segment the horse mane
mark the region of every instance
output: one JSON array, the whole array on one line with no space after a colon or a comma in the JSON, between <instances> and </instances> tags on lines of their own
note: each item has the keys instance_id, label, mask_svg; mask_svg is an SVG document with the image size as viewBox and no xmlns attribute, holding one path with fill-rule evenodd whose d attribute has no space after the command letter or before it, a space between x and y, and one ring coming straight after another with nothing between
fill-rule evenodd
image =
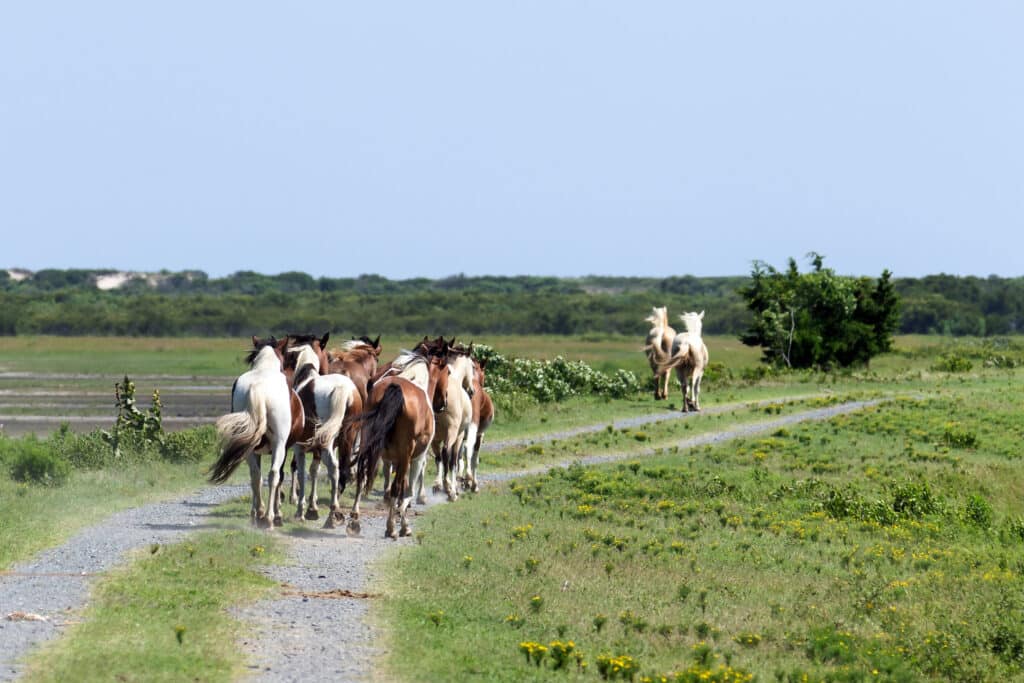
<instances>
[{"instance_id":1,"label":"horse mane","mask_svg":"<svg viewBox=\"0 0 1024 683\"><path fill-rule=\"evenodd\" d=\"M245 362L250 365L254 363L257 357L263 349L269 346L272 347L276 347L279 341L273 336L266 339L258 339L254 337L253 340L254 346L250 349L245 357Z\"/></svg>"},{"instance_id":2,"label":"horse mane","mask_svg":"<svg viewBox=\"0 0 1024 683\"><path fill-rule=\"evenodd\" d=\"M291 347L286 357L286 367L294 367L296 371L292 384L297 387L307 381L311 375L319 375L319 359L309 344L305 344L295 347Z\"/></svg>"},{"instance_id":3,"label":"horse mane","mask_svg":"<svg viewBox=\"0 0 1024 683\"><path fill-rule=\"evenodd\" d=\"M702 321L704 314L704 310L699 313L693 312L688 312L679 316L686 328L688 334L700 337L702 330Z\"/></svg>"},{"instance_id":4,"label":"horse mane","mask_svg":"<svg viewBox=\"0 0 1024 683\"><path fill-rule=\"evenodd\" d=\"M340 343L332 352L346 353L364 347L370 347L370 344L362 339L354 339Z\"/></svg>"},{"instance_id":5,"label":"horse mane","mask_svg":"<svg viewBox=\"0 0 1024 683\"><path fill-rule=\"evenodd\" d=\"M425 364L429 362L428 354L424 353L419 350L403 350L400 351L399 355L392 363L392 367L396 372L401 372L418 363L423 363Z\"/></svg>"},{"instance_id":6,"label":"horse mane","mask_svg":"<svg viewBox=\"0 0 1024 683\"><path fill-rule=\"evenodd\" d=\"M288 334L287 337L289 341L289 347L297 347L305 345L311 345L315 341L320 341L321 337L314 334Z\"/></svg>"}]
</instances>

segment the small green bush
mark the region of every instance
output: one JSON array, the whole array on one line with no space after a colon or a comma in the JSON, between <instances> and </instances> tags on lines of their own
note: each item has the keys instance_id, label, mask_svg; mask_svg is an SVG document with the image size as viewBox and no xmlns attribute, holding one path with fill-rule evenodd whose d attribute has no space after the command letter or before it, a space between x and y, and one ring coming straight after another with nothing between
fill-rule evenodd
<instances>
[{"instance_id":1,"label":"small green bush","mask_svg":"<svg viewBox=\"0 0 1024 683\"><path fill-rule=\"evenodd\" d=\"M970 371L973 367L973 363L967 358L957 353L950 353L942 356L931 366L931 370L940 372L961 373Z\"/></svg>"},{"instance_id":2,"label":"small green bush","mask_svg":"<svg viewBox=\"0 0 1024 683\"><path fill-rule=\"evenodd\" d=\"M53 452L48 443L39 441L33 435L16 440L6 440L5 449L10 455L4 459L10 462L10 476L16 481L51 486L62 486L70 476L71 465L58 454Z\"/></svg>"},{"instance_id":3,"label":"small green bush","mask_svg":"<svg viewBox=\"0 0 1024 683\"><path fill-rule=\"evenodd\" d=\"M993 520L993 511L991 506L985 499L978 495L973 495L968 501L963 512L963 517L966 522L977 527L984 529L991 527Z\"/></svg>"}]
</instances>

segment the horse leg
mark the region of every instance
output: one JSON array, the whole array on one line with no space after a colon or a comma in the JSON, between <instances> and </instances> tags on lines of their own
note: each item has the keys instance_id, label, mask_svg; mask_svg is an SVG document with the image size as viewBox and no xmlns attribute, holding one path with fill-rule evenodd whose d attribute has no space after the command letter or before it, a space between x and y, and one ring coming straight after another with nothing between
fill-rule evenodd
<instances>
[{"instance_id":1,"label":"horse leg","mask_svg":"<svg viewBox=\"0 0 1024 683\"><path fill-rule=\"evenodd\" d=\"M412 491L401 490L399 496L396 496L396 501L400 501L400 505L397 506L397 511L400 517L400 525L399 536L407 536L411 534L411 527L408 522L408 510L412 502ZM426 455L428 451L428 447L424 447L421 453L413 458L409 464L410 470L410 483L412 480L412 473L418 471L421 483L426 461Z\"/></svg>"},{"instance_id":2,"label":"horse leg","mask_svg":"<svg viewBox=\"0 0 1024 683\"><path fill-rule=\"evenodd\" d=\"M475 492L479 489L476 479L476 471L474 463L475 451L475 445L478 433L478 425L471 423L467 431L464 446L464 450L460 450L459 465L459 471L462 478L465 482L466 489Z\"/></svg>"},{"instance_id":3,"label":"horse leg","mask_svg":"<svg viewBox=\"0 0 1024 683\"><path fill-rule=\"evenodd\" d=\"M261 491L262 485L260 467L260 455L251 452L247 457L250 473L252 495L252 499L250 515L252 524L257 524L259 519L263 517L265 512L263 507Z\"/></svg>"},{"instance_id":4,"label":"horse leg","mask_svg":"<svg viewBox=\"0 0 1024 683\"><path fill-rule=\"evenodd\" d=\"M433 493L440 493L444 488L443 474L444 466L444 459L443 444L438 443L431 444L430 448L433 452L437 470L434 483L432 489Z\"/></svg>"},{"instance_id":5,"label":"horse leg","mask_svg":"<svg viewBox=\"0 0 1024 683\"><path fill-rule=\"evenodd\" d=\"M269 529L282 524L280 494L282 482L282 468L287 455L284 436L273 447L273 462L268 475L268 484L270 491L270 502L271 508L265 517L261 518L260 524Z\"/></svg>"},{"instance_id":6,"label":"horse leg","mask_svg":"<svg viewBox=\"0 0 1024 683\"><path fill-rule=\"evenodd\" d=\"M703 375L703 370L694 373L693 387L693 393L694 409L699 412L701 409L699 401L699 397L701 384Z\"/></svg>"},{"instance_id":7,"label":"horse leg","mask_svg":"<svg viewBox=\"0 0 1024 683\"><path fill-rule=\"evenodd\" d=\"M354 501L350 513L347 529L351 534L358 535L361 530L361 526L359 522L359 505L364 488L368 488L372 485L373 477L366 472L363 464L359 464L355 479Z\"/></svg>"},{"instance_id":8,"label":"horse leg","mask_svg":"<svg viewBox=\"0 0 1024 683\"><path fill-rule=\"evenodd\" d=\"M339 497L339 471L337 454L332 446L321 450L321 459L325 461L331 486L331 497L330 510L323 526L328 529L335 528L336 522L343 518L340 512Z\"/></svg>"},{"instance_id":9,"label":"horse leg","mask_svg":"<svg viewBox=\"0 0 1024 683\"><path fill-rule=\"evenodd\" d=\"M382 487L383 495L382 503L386 505L390 505L391 499L391 491L390 487L392 475L392 466L390 462L385 461L382 466L383 489ZM376 477L374 475L369 482L372 484Z\"/></svg>"},{"instance_id":10,"label":"horse leg","mask_svg":"<svg viewBox=\"0 0 1024 683\"><path fill-rule=\"evenodd\" d=\"M305 454L299 446L295 446L293 451L292 464L292 491L291 502L296 505L295 520L302 520L305 486Z\"/></svg>"},{"instance_id":11,"label":"horse leg","mask_svg":"<svg viewBox=\"0 0 1024 683\"><path fill-rule=\"evenodd\" d=\"M689 412L687 400L687 389L688 381L687 372L685 366L679 365L676 369L677 378L680 386L680 391L682 395L682 405L681 412Z\"/></svg>"},{"instance_id":12,"label":"horse leg","mask_svg":"<svg viewBox=\"0 0 1024 683\"><path fill-rule=\"evenodd\" d=\"M304 518L308 520L319 520L318 506L317 482L319 471L320 461L321 459L319 454L313 454L310 464L309 472L310 492L309 499Z\"/></svg>"},{"instance_id":13,"label":"horse leg","mask_svg":"<svg viewBox=\"0 0 1024 683\"><path fill-rule=\"evenodd\" d=\"M385 538L397 538L398 536L395 530L395 517L401 515L402 510L406 509L408 505L404 499L409 490L407 479L409 474L410 463L406 460L394 463L393 480L391 486L391 497L386 524ZM403 531L406 526L403 522Z\"/></svg>"},{"instance_id":14,"label":"horse leg","mask_svg":"<svg viewBox=\"0 0 1024 683\"><path fill-rule=\"evenodd\" d=\"M424 491L425 474L426 464L426 457L429 447L425 447L423 453L423 457L418 461L413 459L410 466L409 479L410 490L409 497L414 497L418 505L425 505L427 501Z\"/></svg>"},{"instance_id":15,"label":"horse leg","mask_svg":"<svg viewBox=\"0 0 1024 683\"><path fill-rule=\"evenodd\" d=\"M296 446L293 455L291 466L290 501L293 505L297 505L301 503L303 494L299 478L301 476L303 465L299 464L300 460L300 449Z\"/></svg>"}]
</instances>

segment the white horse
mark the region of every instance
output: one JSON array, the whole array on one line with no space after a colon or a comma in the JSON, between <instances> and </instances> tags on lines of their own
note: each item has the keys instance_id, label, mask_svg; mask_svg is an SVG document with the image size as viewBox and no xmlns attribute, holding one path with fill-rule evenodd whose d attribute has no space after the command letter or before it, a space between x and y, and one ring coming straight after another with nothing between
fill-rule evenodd
<instances>
[{"instance_id":1,"label":"white horse","mask_svg":"<svg viewBox=\"0 0 1024 683\"><path fill-rule=\"evenodd\" d=\"M449 379L445 412L435 413L435 433L431 445L438 467L433 489L435 493L444 490L450 502L458 499L458 488L456 476L459 455L462 444L467 441L467 434L473 422L473 404L475 368L469 351L465 351L460 349L451 351L448 356ZM423 484L422 479L413 483L414 492L417 496L417 503L422 504L426 502L422 490Z\"/></svg>"},{"instance_id":2,"label":"white horse","mask_svg":"<svg viewBox=\"0 0 1024 683\"><path fill-rule=\"evenodd\" d=\"M662 367L666 370L675 368L683 396L682 412L687 412L691 409L701 411L699 397L702 378L709 359L708 350L701 336L704 311L699 313L689 312L679 316L686 328L686 332L676 335L672 345L671 356Z\"/></svg>"},{"instance_id":3,"label":"white horse","mask_svg":"<svg viewBox=\"0 0 1024 683\"><path fill-rule=\"evenodd\" d=\"M281 524L280 498L281 472L289 439L303 430L304 422L297 396L290 389L282 369L284 339L279 343L274 337L264 341L253 337L253 348L247 359L252 368L237 379L232 387L231 412L217 420L216 426L221 443L220 454L211 470L210 482L224 483L244 459L249 463L252 492L251 517L258 525L268 528ZM261 497L260 452L267 450L272 454L272 464L268 474L269 510L265 510Z\"/></svg>"},{"instance_id":4,"label":"white horse","mask_svg":"<svg viewBox=\"0 0 1024 683\"><path fill-rule=\"evenodd\" d=\"M341 435L346 416L361 412L362 401L356 386L350 377L339 374L319 374L322 357L310 344L302 344L288 350L296 354L293 386L303 404L308 419L312 418L316 425L312 437L306 442L295 445L296 470L300 475L296 519L318 519L316 483L321 460L326 464L331 490L330 511L323 528L334 528L343 517L339 499L341 490L347 481L355 430L349 430L349 434ZM308 505L304 511L304 482L301 477L304 465L304 457L307 450L316 453L309 468L310 490ZM345 475L339 486L340 472L345 469ZM342 452L339 459L339 445Z\"/></svg>"},{"instance_id":5,"label":"white horse","mask_svg":"<svg viewBox=\"0 0 1024 683\"><path fill-rule=\"evenodd\" d=\"M656 379L655 400L667 399L671 373L669 369L664 367L668 362L676 332L668 323L667 307L653 307L651 315L644 319L652 325L646 339L644 350Z\"/></svg>"},{"instance_id":6,"label":"white horse","mask_svg":"<svg viewBox=\"0 0 1024 683\"><path fill-rule=\"evenodd\" d=\"M483 435L492 423L495 415L493 402L484 387L486 361L480 362L474 359L474 393L472 397L472 421L468 429L463 448L460 453L458 473L458 479L465 482L465 487L469 490L475 492L480 491L477 476L479 461L479 456Z\"/></svg>"}]
</instances>

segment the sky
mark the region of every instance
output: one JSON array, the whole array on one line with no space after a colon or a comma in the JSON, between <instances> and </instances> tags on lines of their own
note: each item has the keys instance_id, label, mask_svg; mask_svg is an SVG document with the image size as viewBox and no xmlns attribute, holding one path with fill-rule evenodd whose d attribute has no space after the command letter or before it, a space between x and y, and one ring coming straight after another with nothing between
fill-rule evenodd
<instances>
[{"instance_id":1,"label":"sky","mask_svg":"<svg viewBox=\"0 0 1024 683\"><path fill-rule=\"evenodd\" d=\"M232 2L94 2L14 2L0 4L0 268L109 268L144 271L198 269L217 277L241 270L276 273L296 270L333 278L375 273L394 278L470 275L740 275L757 259L778 266L816 250L841 274L915 276L941 272L966 275L1024 276L1024 2L642 2Z\"/></svg>"}]
</instances>

